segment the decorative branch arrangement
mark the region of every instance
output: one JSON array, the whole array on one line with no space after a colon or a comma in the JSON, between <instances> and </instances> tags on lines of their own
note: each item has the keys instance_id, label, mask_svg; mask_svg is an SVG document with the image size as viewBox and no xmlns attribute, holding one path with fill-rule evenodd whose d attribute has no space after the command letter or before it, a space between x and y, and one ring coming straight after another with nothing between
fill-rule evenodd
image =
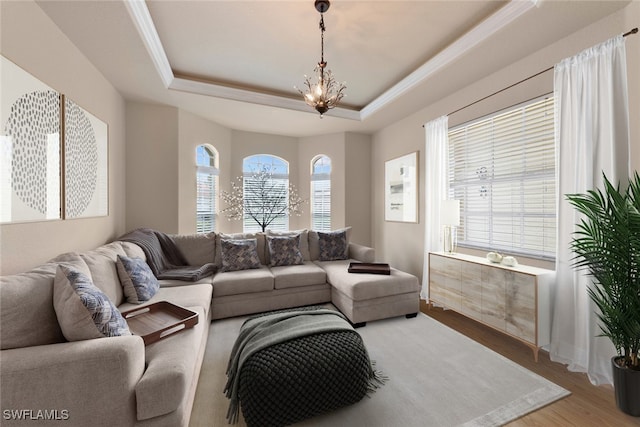
<instances>
[{"instance_id":1,"label":"decorative branch arrangement","mask_svg":"<svg viewBox=\"0 0 640 427\"><path fill-rule=\"evenodd\" d=\"M300 198L294 184L286 185L283 181L275 178L272 170L267 166L258 171L244 177L237 177L236 182L231 182L231 191L221 191L221 197L227 207L220 211L229 220L242 220L246 217L250 218L260 226L263 232L277 219L295 215L300 216L302 212L302 205L308 201Z\"/></svg>"}]
</instances>

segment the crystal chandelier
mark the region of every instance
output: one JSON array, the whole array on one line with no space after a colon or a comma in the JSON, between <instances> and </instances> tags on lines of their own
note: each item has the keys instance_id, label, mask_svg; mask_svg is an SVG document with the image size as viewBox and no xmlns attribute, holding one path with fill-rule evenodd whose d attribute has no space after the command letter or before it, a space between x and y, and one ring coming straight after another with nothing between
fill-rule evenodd
<instances>
[{"instance_id":1,"label":"crystal chandelier","mask_svg":"<svg viewBox=\"0 0 640 427\"><path fill-rule=\"evenodd\" d=\"M321 119L326 111L335 107L344 95L344 91L346 87L345 83L339 83L335 80L331 71L326 68L327 64L324 60L324 37L325 27L323 15L329 8L330 4L330 0L316 0L314 4L316 9L321 15L319 26L321 33L321 60L317 65L314 70L317 75L317 83L312 83L310 78L305 75L305 81L306 91L304 92L296 87L297 90L303 95L305 102L319 112Z\"/></svg>"}]
</instances>

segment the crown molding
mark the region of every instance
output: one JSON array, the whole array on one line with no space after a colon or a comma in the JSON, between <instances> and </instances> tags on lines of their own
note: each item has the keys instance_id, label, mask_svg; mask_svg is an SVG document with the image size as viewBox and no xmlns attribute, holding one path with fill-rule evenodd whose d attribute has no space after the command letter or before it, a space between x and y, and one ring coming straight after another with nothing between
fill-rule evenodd
<instances>
[{"instance_id":1,"label":"crown molding","mask_svg":"<svg viewBox=\"0 0 640 427\"><path fill-rule=\"evenodd\" d=\"M282 96L215 84L209 82L189 79L187 78L175 77L172 81L168 88L174 90L215 97L234 100L263 105L317 114L314 110L309 107L303 100ZM324 114L327 116L338 117L353 120L360 120L360 111L337 107Z\"/></svg>"},{"instance_id":2,"label":"crown molding","mask_svg":"<svg viewBox=\"0 0 640 427\"><path fill-rule=\"evenodd\" d=\"M175 77L165 52L147 6L144 0L125 0L125 5L144 44L151 57L155 67L163 82L164 86L168 88Z\"/></svg>"},{"instance_id":3,"label":"crown molding","mask_svg":"<svg viewBox=\"0 0 640 427\"><path fill-rule=\"evenodd\" d=\"M452 44L417 69L364 107L361 111L361 121L365 119L413 88L487 39L533 8L538 0L512 0L512 1L458 39Z\"/></svg>"},{"instance_id":4,"label":"crown molding","mask_svg":"<svg viewBox=\"0 0 640 427\"><path fill-rule=\"evenodd\" d=\"M329 110L325 115L360 121L364 120L418 85L511 23L537 5L540 0L513 0L502 8L458 39L452 44L358 111L339 107ZM147 6L144 0L125 0L125 5L164 85L167 89L287 109L314 113L304 101L287 97L220 85L215 83L178 77L174 75Z\"/></svg>"}]
</instances>

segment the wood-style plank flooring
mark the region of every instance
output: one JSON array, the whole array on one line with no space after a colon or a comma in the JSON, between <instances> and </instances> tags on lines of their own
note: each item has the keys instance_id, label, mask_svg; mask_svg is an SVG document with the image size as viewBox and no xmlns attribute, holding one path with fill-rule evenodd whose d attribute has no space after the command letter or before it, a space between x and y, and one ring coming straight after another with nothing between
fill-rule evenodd
<instances>
[{"instance_id":1,"label":"wood-style plank flooring","mask_svg":"<svg viewBox=\"0 0 640 427\"><path fill-rule=\"evenodd\" d=\"M612 426L620 427L627 426L640 426L640 417L633 417L626 415L617 409L612 387L608 386L593 386L585 374L569 372L564 365L550 361L548 353L541 350L539 354L539 362L535 362L530 348L516 340L452 311L439 308L428 308L425 302L421 300L421 311L433 318L499 353L526 368L569 390L572 394L565 398L508 424L509 427L538 426L542 427L559 426L599 427Z\"/></svg>"}]
</instances>

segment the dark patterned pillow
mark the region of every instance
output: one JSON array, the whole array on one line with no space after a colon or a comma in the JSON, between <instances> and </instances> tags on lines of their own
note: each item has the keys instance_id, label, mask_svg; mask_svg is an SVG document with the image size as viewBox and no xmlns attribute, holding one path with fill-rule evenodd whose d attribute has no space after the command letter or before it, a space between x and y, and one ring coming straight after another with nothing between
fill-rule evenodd
<instances>
[{"instance_id":1,"label":"dark patterned pillow","mask_svg":"<svg viewBox=\"0 0 640 427\"><path fill-rule=\"evenodd\" d=\"M282 266L303 264L304 260L300 248L300 234L296 234L291 236L267 236L267 239L271 266Z\"/></svg>"},{"instance_id":2,"label":"dark patterned pillow","mask_svg":"<svg viewBox=\"0 0 640 427\"><path fill-rule=\"evenodd\" d=\"M127 302L135 304L140 304L152 298L157 292L160 286L157 279L146 262L140 258L132 258L118 255L116 260L118 274Z\"/></svg>"},{"instance_id":3,"label":"dark patterned pillow","mask_svg":"<svg viewBox=\"0 0 640 427\"><path fill-rule=\"evenodd\" d=\"M222 272L261 268L261 264L257 251L257 239L222 239L221 244Z\"/></svg>"},{"instance_id":4,"label":"dark patterned pillow","mask_svg":"<svg viewBox=\"0 0 640 427\"><path fill-rule=\"evenodd\" d=\"M59 264L54 281L54 308L63 334L68 341L76 341L96 338L131 335L126 321L116 307L102 291L94 285L90 277L74 268Z\"/></svg>"},{"instance_id":5,"label":"dark patterned pillow","mask_svg":"<svg viewBox=\"0 0 640 427\"><path fill-rule=\"evenodd\" d=\"M340 231L324 233L326 232L318 232L319 250L319 261L325 261L340 260L347 259L347 252L348 248L346 231L342 230Z\"/></svg>"}]
</instances>

